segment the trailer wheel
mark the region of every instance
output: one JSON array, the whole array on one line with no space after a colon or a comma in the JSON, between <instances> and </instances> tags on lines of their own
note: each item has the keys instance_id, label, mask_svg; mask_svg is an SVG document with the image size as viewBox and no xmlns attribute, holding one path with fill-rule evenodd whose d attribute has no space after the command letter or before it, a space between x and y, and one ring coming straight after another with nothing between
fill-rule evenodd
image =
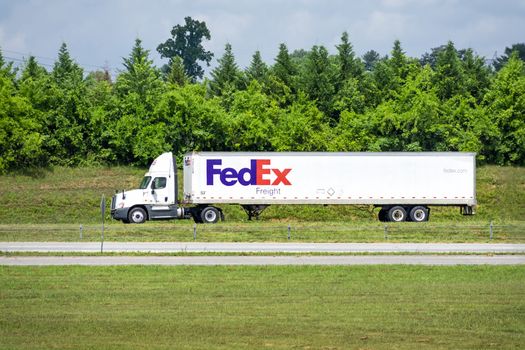
<instances>
[{"instance_id":1,"label":"trailer wheel","mask_svg":"<svg viewBox=\"0 0 525 350\"><path fill-rule=\"evenodd\" d=\"M429 212L427 207L421 206L414 206L410 211L409 216L411 221L416 222L421 222L428 221Z\"/></svg>"},{"instance_id":2,"label":"trailer wheel","mask_svg":"<svg viewBox=\"0 0 525 350\"><path fill-rule=\"evenodd\" d=\"M380 222L384 222L388 221L387 218L387 214L388 210L384 208L379 209L378 218Z\"/></svg>"},{"instance_id":3,"label":"trailer wheel","mask_svg":"<svg viewBox=\"0 0 525 350\"><path fill-rule=\"evenodd\" d=\"M388 210L387 216L389 221L394 222L401 222L406 221L407 215L406 210L401 206L394 206Z\"/></svg>"},{"instance_id":4,"label":"trailer wheel","mask_svg":"<svg viewBox=\"0 0 525 350\"><path fill-rule=\"evenodd\" d=\"M147 215L144 209L140 207L137 207L130 210L128 217L129 222L132 223L136 224L140 224L145 222L147 218Z\"/></svg>"},{"instance_id":5,"label":"trailer wheel","mask_svg":"<svg viewBox=\"0 0 525 350\"><path fill-rule=\"evenodd\" d=\"M221 216L221 215L218 209L214 207L205 207L201 212L201 216L200 214L203 223L214 223L218 222Z\"/></svg>"}]
</instances>

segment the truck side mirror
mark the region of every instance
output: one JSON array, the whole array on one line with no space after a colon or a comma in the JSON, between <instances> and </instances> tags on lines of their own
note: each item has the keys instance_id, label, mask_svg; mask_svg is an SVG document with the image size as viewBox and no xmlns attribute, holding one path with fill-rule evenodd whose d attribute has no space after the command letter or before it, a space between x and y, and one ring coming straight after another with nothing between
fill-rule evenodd
<instances>
[{"instance_id":1,"label":"truck side mirror","mask_svg":"<svg viewBox=\"0 0 525 350\"><path fill-rule=\"evenodd\" d=\"M151 185L151 193L154 194L155 192L155 181L153 181Z\"/></svg>"}]
</instances>

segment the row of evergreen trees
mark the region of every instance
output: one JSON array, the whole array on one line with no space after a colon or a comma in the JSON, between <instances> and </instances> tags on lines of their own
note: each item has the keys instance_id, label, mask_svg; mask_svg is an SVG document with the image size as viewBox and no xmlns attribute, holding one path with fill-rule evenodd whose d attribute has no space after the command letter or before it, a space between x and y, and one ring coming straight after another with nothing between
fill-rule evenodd
<instances>
[{"instance_id":1,"label":"row of evergreen trees","mask_svg":"<svg viewBox=\"0 0 525 350\"><path fill-rule=\"evenodd\" d=\"M216 151L477 151L479 161L487 163L525 165L525 63L515 54L510 55L497 71L486 65L484 59L470 50L457 50L451 42L418 59L407 57L399 41L395 42L390 55L382 58L372 50L363 58L356 57L347 34L343 34L332 56L324 46L314 46L309 51L299 50L290 53L285 44L280 45L279 52L272 65L267 65L256 51L248 68L239 69L229 43L209 79L199 82L187 76L181 57L173 59L168 70L156 68L138 38L129 56L123 60L123 68L113 82L108 72L98 71L87 74L71 57L64 43L53 68L49 73L31 56L18 71L0 55L0 172L30 167L100 163L146 165L160 153L171 150L180 155L190 150Z\"/></svg>"}]
</instances>

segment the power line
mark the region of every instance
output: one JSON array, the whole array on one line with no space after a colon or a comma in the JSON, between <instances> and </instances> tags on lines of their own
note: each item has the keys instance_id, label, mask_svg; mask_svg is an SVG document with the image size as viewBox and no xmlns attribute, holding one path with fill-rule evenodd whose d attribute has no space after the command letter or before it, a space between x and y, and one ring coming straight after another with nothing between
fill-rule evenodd
<instances>
[{"instance_id":1,"label":"power line","mask_svg":"<svg viewBox=\"0 0 525 350\"><path fill-rule=\"evenodd\" d=\"M27 60L13 57L7 56L3 56L7 59L14 61L23 63L27 62ZM41 63L38 64L40 65L50 67L55 67L51 64Z\"/></svg>"},{"instance_id":2,"label":"power line","mask_svg":"<svg viewBox=\"0 0 525 350\"><path fill-rule=\"evenodd\" d=\"M43 56L35 55L30 53L26 53L12 50L4 49L0 49L0 52L4 52L23 56L20 58L5 56L4 57L8 59L23 63L27 62L26 61L25 57L29 57L32 56L39 59L47 60L56 61L56 58L52 58ZM78 65L82 67L87 70L90 70L89 67L94 68L110 71L117 73L119 71L115 68L111 69L111 68L99 65L87 64L78 62L74 62ZM51 64L39 62L40 65L50 67L54 67L54 64Z\"/></svg>"},{"instance_id":3,"label":"power line","mask_svg":"<svg viewBox=\"0 0 525 350\"><path fill-rule=\"evenodd\" d=\"M34 55L30 53L25 53L17 51L2 49L1 50L1 51L14 54L25 56L33 56L33 57L41 59L54 61L57 58L53 58L42 56Z\"/></svg>"}]
</instances>

